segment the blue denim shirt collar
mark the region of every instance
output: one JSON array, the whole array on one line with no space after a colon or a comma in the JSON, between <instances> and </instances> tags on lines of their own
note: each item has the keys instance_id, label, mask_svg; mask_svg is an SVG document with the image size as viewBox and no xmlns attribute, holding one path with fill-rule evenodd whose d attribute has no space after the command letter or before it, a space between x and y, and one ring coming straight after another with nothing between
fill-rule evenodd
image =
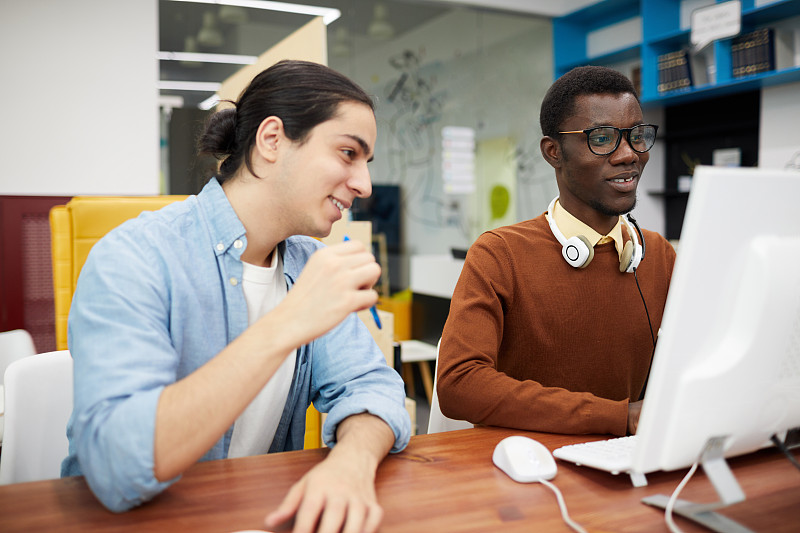
<instances>
[{"instance_id":1,"label":"blue denim shirt collar","mask_svg":"<svg viewBox=\"0 0 800 533\"><path fill-rule=\"evenodd\" d=\"M210 236L214 247L214 251L217 256L230 252L236 259L240 259L242 253L246 246L246 230L230 203L221 185L216 178L211 178L197 197L198 203L203 213L205 222L208 226ZM241 247L233 248L234 243L239 239L242 243Z\"/></svg>"},{"instance_id":2,"label":"blue denim shirt collar","mask_svg":"<svg viewBox=\"0 0 800 533\"><path fill-rule=\"evenodd\" d=\"M218 256L228 253L237 261L241 261L241 256L247 245L246 229L233 208L217 178L213 176L204 187L201 193L197 196L197 200L208 228L214 247L214 253ZM291 287L302 269L303 264L298 262L295 257L286 255L286 240L278 244L278 250L284 261L284 274L287 279L287 285ZM237 240L242 242L241 246L234 246Z\"/></svg>"}]
</instances>

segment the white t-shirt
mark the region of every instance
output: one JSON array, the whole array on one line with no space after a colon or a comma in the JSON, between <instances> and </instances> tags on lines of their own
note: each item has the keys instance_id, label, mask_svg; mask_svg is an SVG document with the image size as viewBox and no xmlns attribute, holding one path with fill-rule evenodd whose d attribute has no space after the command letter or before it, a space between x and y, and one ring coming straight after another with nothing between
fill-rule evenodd
<instances>
[{"instance_id":1,"label":"white t-shirt","mask_svg":"<svg viewBox=\"0 0 800 533\"><path fill-rule=\"evenodd\" d=\"M264 454L268 452L286 403L291 386L296 362L296 350L288 355L278 370L235 422L228 453L229 458ZM270 267L261 267L243 262L243 271L242 286L248 309L248 317L250 326L262 316L273 309L287 295L287 288L283 273L282 259L276 248Z\"/></svg>"}]
</instances>

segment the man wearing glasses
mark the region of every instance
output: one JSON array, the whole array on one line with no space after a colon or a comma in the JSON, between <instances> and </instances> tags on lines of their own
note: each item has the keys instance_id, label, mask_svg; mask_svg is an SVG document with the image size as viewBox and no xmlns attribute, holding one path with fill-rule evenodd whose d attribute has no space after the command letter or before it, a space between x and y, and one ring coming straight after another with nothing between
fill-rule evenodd
<instances>
[{"instance_id":1,"label":"man wearing glasses","mask_svg":"<svg viewBox=\"0 0 800 533\"><path fill-rule=\"evenodd\" d=\"M675 258L671 245L659 234L639 228L628 214L636 205L636 190L656 138L657 126L645 123L634 87L624 75L604 67L578 67L555 81L541 104L540 119L543 136L540 145L544 158L555 170L559 196L551 202L547 212L531 220L492 230L481 235L470 249L452 299L439 354L437 391L443 415L476 423L558 433L623 435L635 432L645 386Z\"/></svg>"}]
</instances>

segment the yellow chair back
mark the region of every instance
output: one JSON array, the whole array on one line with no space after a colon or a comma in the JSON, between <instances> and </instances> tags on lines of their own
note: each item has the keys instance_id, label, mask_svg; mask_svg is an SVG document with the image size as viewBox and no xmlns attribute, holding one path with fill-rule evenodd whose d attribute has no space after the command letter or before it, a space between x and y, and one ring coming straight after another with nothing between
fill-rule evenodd
<instances>
[{"instance_id":1,"label":"yellow chair back","mask_svg":"<svg viewBox=\"0 0 800 533\"><path fill-rule=\"evenodd\" d=\"M50 212L51 243L56 319L56 350L67 350L67 320L72 297L82 267L92 246L109 231L129 219L134 218L144 211L153 211L187 197L176 195L162 196L78 196L73 198L65 205L53 207Z\"/></svg>"}]
</instances>

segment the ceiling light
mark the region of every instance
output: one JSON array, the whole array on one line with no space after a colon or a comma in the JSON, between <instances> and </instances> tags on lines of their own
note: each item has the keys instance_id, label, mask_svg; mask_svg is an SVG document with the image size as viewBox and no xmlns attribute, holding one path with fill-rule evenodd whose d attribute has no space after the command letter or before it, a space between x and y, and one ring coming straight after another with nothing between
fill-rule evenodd
<instances>
[{"instance_id":1,"label":"ceiling light","mask_svg":"<svg viewBox=\"0 0 800 533\"><path fill-rule=\"evenodd\" d=\"M240 6L224 5L220 7L218 15L220 21L227 24L235 24L239 25L248 22L248 15L246 10Z\"/></svg>"},{"instance_id":2,"label":"ceiling light","mask_svg":"<svg viewBox=\"0 0 800 533\"><path fill-rule=\"evenodd\" d=\"M213 94L213 95L200 102L197 107L202 110L209 110L220 102L220 98L217 94Z\"/></svg>"},{"instance_id":3,"label":"ceiling light","mask_svg":"<svg viewBox=\"0 0 800 533\"><path fill-rule=\"evenodd\" d=\"M388 21L388 8L382 3L377 3L374 7L373 17L374 17L368 28L368 34L374 38L383 40L390 39L394 34L394 29Z\"/></svg>"},{"instance_id":4,"label":"ceiling light","mask_svg":"<svg viewBox=\"0 0 800 533\"><path fill-rule=\"evenodd\" d=\"M349 32L345 26L338 27L334 33L334 38L331 49L332 55L336 57L348 57L352 52L352 46Z\"/></svg>"},{"instance_id":5,"label":"ceiling light","mask_svg":"<svg viewBox=\"0 0 800 533\"><path fill-rule=\"evenodd\" d=\"M193 36L186 36L184 43L184 57L176 60L181 61L182 66L193 68L197 68L203 65L199 62L189 59L191 56L196 54L198 50L197 47L196 38Z\"/></svg>"},{"instance_id":6,"label":"ceiling light","mask_svg":"<svg viewBox=\"0 0 800 533\"><path fill-rule=\"evenodd\" d=\"M161 90L195 91L206 92L216 92L221 88L221 83L215 82L178 81L160 80L157 84L157 88Z\"/></svg>"},{"instance_id":7,"label":"ceiling light","mask_svg":"<svg viewBox=\"0 0 800 533\"><path fill-rule=\"evenodd\" d=\"M197 42L201 45L213 48L220 47L223 43L223 37L221 32L218 28L216 22L216 16L211 11L203 13L203 24L197 36Z\"/></svg>"},{"instance_id":8,"label":"ceiling light","mask_svg":"<svg viewBox=\"0 0 800 533\"><path fill-rule=\"evenodd\" d=\"M197 53L185 52L160 51L156 53L157 60L170 61L180 61L183 63L190 62L198 64L203 63L213 63L234 64L247 65L255 63L258 58L257 56L226 54Z\"/></svg>"},{"instance_id":9,"label":"ceiling light","mask_svg":"<svg viewBox=\"0 0 800 533\"><path fill-rule=\"evenodd\" d=\"M327 25L341 17L341 11L335 8L331 8L263 0L171 0L177 1L210 4L225 5L285 12L315 16L321 16L325 25Z\"/></svg>"},{"instance_id":10,"label":"ceiling light","mask_svg":"<svg viewBox=\"0 0 800 533\"><path fill-rule=\"evenodd\" d=\"M172 95L159 95L158 102L159 102L159 106L165 109L182 108L184 104L184 99L182 96Z\"/></svg>"}]
</instances>

